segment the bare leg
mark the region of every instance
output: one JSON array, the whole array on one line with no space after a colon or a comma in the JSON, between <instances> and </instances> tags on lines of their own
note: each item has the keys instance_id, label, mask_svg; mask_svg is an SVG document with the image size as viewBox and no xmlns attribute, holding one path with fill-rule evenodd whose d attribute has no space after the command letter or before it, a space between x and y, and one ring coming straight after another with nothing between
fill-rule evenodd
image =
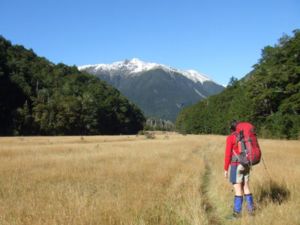
<instances>
[{"instance_id":1,"label":"bare leg","mask_svg":"<svg viewBox=\"0 0 300 225\"><path fill-rule=\"evenodd\" d=\"M236 196L243 196L243 193L242 184L234 184L233 187L234 187L235 195Z\"/></svg>"},{"instance_id":2,"label":"bare leg","mask_svg":"<svg viewBox=\"0 0 300 225\"><path fill-rule=\"evenodd\" d=\"M251 194L249 186L249 182L247 181L246 181L243 186L243 191L245 195Z\"/></svg>"}]
</instances>

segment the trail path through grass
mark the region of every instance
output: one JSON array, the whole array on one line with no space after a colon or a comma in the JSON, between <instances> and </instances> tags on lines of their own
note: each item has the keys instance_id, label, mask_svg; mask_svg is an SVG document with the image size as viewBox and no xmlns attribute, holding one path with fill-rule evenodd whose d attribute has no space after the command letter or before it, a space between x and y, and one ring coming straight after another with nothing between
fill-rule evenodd
<instances>
[{"instance_id":1,"label":"trail path through grass","mask_svg":"<svg viewBox=\"0 0 300 225\"><path fill-rule=\"evenodd\" d=\"M208 194L209 188L210 190L211 180L211 169L208 158L208 153L210 144L208 144L208 145L202 153L202 157L203 157L205 171L201 178L201 184L200 189L199 191L202 197L202 206L206 214L208 220L208 224L211 225L222 225L221 220L218 216L216 211L215 208L216 207L212 202Z\"/></svg>"}]
</instances>

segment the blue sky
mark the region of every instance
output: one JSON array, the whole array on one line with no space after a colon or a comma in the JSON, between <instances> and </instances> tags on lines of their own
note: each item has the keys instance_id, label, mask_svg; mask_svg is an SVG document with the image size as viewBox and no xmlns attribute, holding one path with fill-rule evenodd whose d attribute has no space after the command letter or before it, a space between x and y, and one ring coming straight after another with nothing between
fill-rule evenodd
<instances>
[{"instance_id":1,"label":"blue sky","mask_svg":"<svg viewBox=\"0 0 300 225\"><path fill-rule=\"evenodd\" d=\"M136 57L145 61L161 63L180 69L194 69L207 75L220 84L227 84L231 76L240 78L248 73L261 56L261 49L267 45L274 45L283 34L291 35L293 30L300 28L300 0L253 0L249 1L233 0L76 0L0 0L0 34L12 41L13 44L21 44L28 48L32 48L38 55L43 56L55 63L61 62L70 65L78 65L102 63L110 63Z\"/></svg>"}]
</instances>

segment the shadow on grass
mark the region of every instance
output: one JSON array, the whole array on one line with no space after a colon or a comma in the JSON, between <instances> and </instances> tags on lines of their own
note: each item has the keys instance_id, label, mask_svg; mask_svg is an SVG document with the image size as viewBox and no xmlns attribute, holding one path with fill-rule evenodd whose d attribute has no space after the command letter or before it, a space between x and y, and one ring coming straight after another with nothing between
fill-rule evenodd
<instances>
[{"instance_id":1,"label":"shadow on grass","mask_svg":"<svg viewBox=\"0 0 300 225\"><path fill-rule=\"evenodd\" d=\"M265 204L270 202L274 203L281 204L289 199L290 195L290 192L288 188L287 187L286 183L282 182L280 183L273 181L275 180L271 180L263 184L259 187L257 196L258 198L258 202L262 204Z\"/></svg>"}]
</instances>

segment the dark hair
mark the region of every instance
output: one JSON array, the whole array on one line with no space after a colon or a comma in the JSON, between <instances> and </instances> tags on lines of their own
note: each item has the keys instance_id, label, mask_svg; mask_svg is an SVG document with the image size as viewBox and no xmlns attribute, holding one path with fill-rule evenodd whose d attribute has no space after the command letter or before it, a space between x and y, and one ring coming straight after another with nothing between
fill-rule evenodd
<instances>
[{"instance_id":1,"label":"dark hair","mask_svg":"<svg viewBox=\"0 0 300 225\"><path fill-rule=\"evenodd\" d=\"M230 124L230 131L232 132L236 131L236 127L238 123L238 121L236 120L232 120Z\"/></svg>"}]
</instances>

